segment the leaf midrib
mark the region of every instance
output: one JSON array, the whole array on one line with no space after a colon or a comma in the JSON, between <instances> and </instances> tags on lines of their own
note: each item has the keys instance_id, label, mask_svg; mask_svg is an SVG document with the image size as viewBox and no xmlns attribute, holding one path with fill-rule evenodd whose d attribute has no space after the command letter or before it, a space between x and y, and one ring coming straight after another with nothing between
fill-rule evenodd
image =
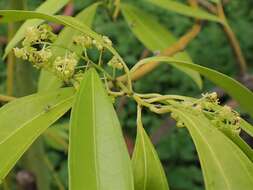
<instances>
[{"instance_id":1,"label":"leaf midrib","mask_svg":"<svg viewBox=\"0 0 253 190\"><path fill-rule=\"evenodd\" d=\"M206 139L198 128L195 124L193 120L181 111L177 109L177 112L181 112L179 113L184 116L187 121L188 119L188 121L193 127L200 136L204 142L205 142L207 146L210 151L210 152L213 156L213 157L216 162L219 169L220 170L223 177L226 185L229 188L227 189L231 189L231 188L228 182L229 181L226 176L225 173L222 168L221 164L214 151L207 140Z\"/></svg>"}]
</instances>

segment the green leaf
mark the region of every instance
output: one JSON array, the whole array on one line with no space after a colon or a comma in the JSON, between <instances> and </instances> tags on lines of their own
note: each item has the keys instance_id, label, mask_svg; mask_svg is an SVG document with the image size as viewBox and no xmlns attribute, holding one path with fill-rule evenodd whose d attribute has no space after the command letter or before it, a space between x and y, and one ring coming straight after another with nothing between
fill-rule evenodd
<instances>
[{"instance_id":1,"label":"green leaf","mask_svg":"<svg viewBox=\"0 0 253 190\"><path fill-rule=\"evenodd\" d=\"M252 189L253 183L253 164L240 148L235 144L213 125L202 113L198 112L194 112L194 110L190 110L183 108L178 107L176 108L171 108L172 112L177 115L179 121L183 122L189 131L192 137L198 153L204 177L205 185L207 190L215 190L222 189L237 190L239 189L248 190Z\"/></svg>"},{"instance_id":2,"label":"green leaf","mask_svg":"<svg viewBox=\"0 0 253 190\"><path fill-rule=\"evenodd\" d=\"M73 45L73 36L79 35L81 33L80 32L69 27L67 27L62 30L57 39L53 45L52 51L53 53L52 61L58 56L64 56L66 52L66 49L68 49L77 53L77 54L81 54L82 50L81 48ZM57 88L61 87L62 83L56 76L49 72L45 70L42 70L40 75L39 84L39 91L48 91L48 90ZM98 5L100 5L100 2L96 3L95 3L90 6L86 8L78 14L77 13L76 19L77 19L84 23L88 26L91 27Z\"/></svg>"},{"instance_id":3,"label":"green leaf","mask_svg":"<svg viewBox=\"0 0 253 190\"><path fill-rule=\"evenodd\" d=\"M0 10L0 23L12 22L24 20L33 18L37 18L47 20L56 23L62 24L62 25L70 27L84 34L88 35L93 38L98 42L109 50L120 62L125 63L121 56L118 53L113 47L104 41L103 36L98 34L92 30L87 26L81 22L77 19L72 17L59 15L53 15L42 13L31 11L27 11L7 10Z\"/></svg>"},{"instance_id":4,"label":"green leaf","mask_svg":"<svg viewBox=\"0 0 253 190\"><path fill-rule=\"evenodd\" d=\"M123 137L119 122L110 99L106 93L103 85L98 75L94 69L90 69L85 75L81 83L79 92L77 94L71 114L70 137L69 160L69 184L70 190L82 189L103 190L133 190L133 182L130 159L127 150Z\"/></svg>"},{"instance_id":5,"label":"green leaf","mask_svg":"<svg viewBox=\"0 0 253 190\"><path fill-rule=\"evenodd\" d=\"M44 132L44 138L47 144L57 150L66 152L67 154L68 150L68 130L67 130L69 126L69 122L60 122L62 123L57 123L53 125Z\"/></svg>"},{"instance_id":6,"label":"green leaf","mask_svg":"<svg viewBox=\"0 0 253 190\"><path fill-rule=\"evenodd\" d=\"M253 93L247 88L241 84L237 81L219 72L193 63L178 59L167 57L162 57L156 56L158 57L153 57L144 59L138 62L131 70L132 73L135 70L140 66L149 62L156 61L162 62L166 62L172 65L179 65L182 67L188 68L198 72L214 83L222 88L241 105L241 107L245 110L252 116L253 116Z\"/></svg>"},{"instance_id":7,"label":"green leaf","mask_svg":"<svg viewBox=\"0 0 253 190\"><path fill-rule=\"evenodd\" d=\"M240 127L247 133L252 137L253 137L253 126L244 120L242 120L240 124Z\"/></svg>"},{"instance_id":8,"label":"green leaf","mask_svg":"<svg viewBox=\"0 0 253 190\"><path fill-rule=\"evenodd\" d=\"M174 0L147 0L151 3L161 8L181 14L187 16L196 18L201 19L218 22L222 23L222 21L218 16L211 14L200 8L194 8L186 5L180 2L178 2Z\"/></svg>"},{"instance_id":9,"label":"green leaf","mask_svg":"<svg viewBox=\"0 0 253 190\"><path fill-rule=\"evenodd\" d=\"M138 39L143 43L145 47L154 52L158 51L162 51L175 43L177 40L168 30L159 23L157 21L152 15L148 14L133 6L128 4L122 4L121 9L122 7L123 14L131 29ZM202 86L202 81L198 73L193 71L190 69L186 69L179 66L175 66L177 68L185 73L191 77L199 87L200 89ZM175 55L175 57L179 58L184 59L187 61L191 61L191 59L189 55L184 51L183 52Z\"/></svg>"},{"instance_id":10,"label":"green leaf","mask_svg":"<svg viewBox=\"0 0 253 190\"><path fill-rule=\"evenodd\" d=\"M8 44L5 50L5 52L4 57L6 57L9 52L24 38L25 32L26 29L31 26L37 26L43 22L43 20L37 19L32 19L34 20L29 20L24 23L19 29L16 33L15 35L12 39ZM53 14L60 10L61 8L67 4L69 0L47 0L47 1L40 5L35 11L48 14Z\"/></svg>"},{"instance_id":11,"label":"green leaf","mask_svg":"<svg viewBox=\"0 0 253 190\"><path fill-rule=\"evenodd\" d=\"M1 182L22 155L35 140L52 124L61 116L71 108L74 91L72 88L67 88L65 89L60 89L56 91L48 93L42 93L24 97L16 100L4 106L0 110L0 156L0 164L1 168L0 173L0 180Z\"/></svg>"},{"instance_id":12,"label":"green leaf","mask_svg":"<svg viewBox=\"0 0 253 190\"><path fill-rule=\"evenodd\" d=\"M208 0L214 3L220 3L220 0Z\"/></svg>"},{"instance_id":13,"label":"green leaf","mask_svg":"<svg viewBox=\"0 0 253 190\"><path fill-rule=\"evenodd\" d=\"M132 161L132 165L134 176L134 178L135 190L167 190L169 189L167 180L162 166L160 162L159 158L153 145L145 131L142 125L141 120L139 117L137 123L137 135Z\"/></svg>"}]
</instances>

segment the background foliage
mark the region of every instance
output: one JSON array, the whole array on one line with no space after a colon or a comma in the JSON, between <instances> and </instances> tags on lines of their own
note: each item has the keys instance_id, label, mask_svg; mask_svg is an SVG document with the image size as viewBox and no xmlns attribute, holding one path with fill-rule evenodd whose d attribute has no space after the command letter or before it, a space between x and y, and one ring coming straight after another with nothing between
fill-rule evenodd
<instances>
[{"instance_id":1,"label":"background foliage","mask_svg":"<svg viewBox=\"0 0 253 190\"><path fill-rule=\"evenodd\" d=\"M173 122L165 117L160 118L149 113L143 113L143 123L149 130L166 171L170 184L172 190L198 190L203 189L203 181L196 151L192 142L185 129L176 129ZM237 75L237 65L231 49L221 27L214 23L205 23L201 32L198 36L186 49L189 52L195 63L215 69L233 77ZM94 30L100 33L110 36L114 43L116 48L129 65L133 64L142 56L142 52L146 49L141 44L134 36L121 16L114 22L105 10L99 9L94 24ZM159 92L163 94L179 94L198 97L201 94L197 87L187 76L176 70L165 65L160 67L149 75L138 81L135 85L136 91L143 92ZM253 51L253 43L252 39L253 29L253 0L226 0L225 10L229 21L239 41L249 67L249 73L252 73ZM133 0L127 0L132 2L137 6L148 11L157 17L160 22L174 33L178 37L182 36L191 26L194 20L172 13L163 10L146 3L142 0L137 1ZM133 102L126 99L120 99L117 103L117 111L126 135L130 139L134 138L135 132L135 119L136 111ZM64 151L52 149L49 144L46 152L53 167L64 184L67 188L67 156ZM6 64L2 59L0 62L0 94L5 94L6 90ZM0 56L3 55L7 33L7 27L0 25ZM94 1L74 0L74 11L78 12ZM28 0L29 10L32 10L44 1L38 0ZM215 87L210 83L205 81L204 91L212 91ZM0 9L6 9L9 1L3 0L0 3ZM35 75L34 80L37 80Z\"/></svg>"}]
</instances>

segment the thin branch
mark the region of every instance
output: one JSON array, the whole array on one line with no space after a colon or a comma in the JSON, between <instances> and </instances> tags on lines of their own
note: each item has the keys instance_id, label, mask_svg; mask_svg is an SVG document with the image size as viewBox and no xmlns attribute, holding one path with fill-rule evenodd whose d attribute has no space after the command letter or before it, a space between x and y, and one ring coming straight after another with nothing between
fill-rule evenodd
<instances>
[{"instance_id":1,"label":"thin branch","mask_svg":"<svg viewBox=\"0 0 253 190\"><path fill-rule=\"evenodd\" d=\"M216 7L211 3L206 0L198 0L198 2L201 6L205 8L209 11L214 14L217 14L217 7Z\"/></svg>"},{"instance_id":2,"label":"thin branch","mask_svg":"<svg viewBox=\"0 0 253 190\"><path fill-rule=\"evenodd\" d=\"M243 77L246 73L247 69L247 64L243 55L239 42L229 24L228 23L223 7L222 3L218 3L216 7L207 1L205 0L198 0L198 2L210 12L216 15L221 19L223 20L225 24L221 25L223 26L223 29L227 37L235 55L240 69L240 73ZM224 5L224 2L223 3Z\"/></svg>"},{"instance_id":3,"label":"thin branch","mask_svg":"<svg viewBox=\"0 0 253 190\"><path fill-rule=\"evenodd\" d=\"M3 95L0 95L0 102L9 102L16 99L15 97Z\"/></svg>"},{"instance_id":4,"label":"thin branch","mask_svg":"<svg viewBox=\"0 0 253 190\"><path fill-rule=\"evenodd\" d=\"M201 30L201 21L197 19L196 21L195 19L195 23L191 29L183 36L173 45L169 47L159 54L162 56L172 56L179 52L184 50L189 43L198 35ZM132 81L137 80L153 70L161 63L159 62L151 62L144 65L130 75ZM189 0L190 5L194 7L198 6L198 2L195 0ZM126 75L124 75L117 78L118 81L126 81Z\"/></svg>"},{"instance_id":5,"label":"thin branch","mask_svg":"<svg viewBox=\"0 0 253 190\"><path fill-rule=\"evenodd\" d=\"M223 7L221 3L218 3L217 6L218 11L218 15L226 24L223 25L224 31L226 34L236 57L240 69L240 73L242 76L246 74L247 69L247 65L241 49L239 42L230 26L227 23L227 19L223 9Z\"/></svg>"},{"instance_id":6,"label":"thin branch","mask_svg":"<svg viewBox=\"0 0 253 190\"><path fill-rule=\"evenodd\" d=\"M201 30L201 23L200 21L196 21L192 28L183 36L173 45L170 47L164 50L160 55L165 56L171 56L179 52L184 50L187 45L198 35ZM131 79L133 80L137 80L153 70L154 69L161 63L157 62L151 62L144 65L137 70L133 73L131 75ZM124 75L119 77L116 79L120 81L124 81L126 80L126 76Z\"/></svg>"},{"instance_id":7,"label":"thin branch","mask_svg":"<svg viewBox=\"0 0 253 190\"><path fill-rule=\"evenodd\" d=\"M12 52L10 52L7 59L7 77L6 81L7 85L6 84L7 88L7 94L9 95L13 95L14 89L14 74L15 64L16 58L15 60L14 53ZM9 40L13 37L15 32L15 28L14 23L13 25L12 23L8 25L8 38Z\"/></svg>"}]
</instances>

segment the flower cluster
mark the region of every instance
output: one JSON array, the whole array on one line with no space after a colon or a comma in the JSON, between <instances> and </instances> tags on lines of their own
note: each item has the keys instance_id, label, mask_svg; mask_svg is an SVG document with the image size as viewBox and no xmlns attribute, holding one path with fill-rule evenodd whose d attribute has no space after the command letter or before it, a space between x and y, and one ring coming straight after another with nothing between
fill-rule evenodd
<instances>
[{"instance_id":1,"label":"flower cluster","mask_svg":"<svg viewBox=\"0 0 253 190\"><path fill-rule=\"evenodd\" d=\"M105 44L109 46L112 46L112 41L106 36L102 36L102 39L103 43L101 43L102 42L100 42L95 39L94 39L87 35L77 35L79 36L74 36L73 39L73 43L77 45L79 45L85 48L88 48L95 47L100 51L104 50L105 47L104 47L103 42L104 44Z\"/></svg>"},{"instance_id":2,"label":"flower cluster","mask_svg":"<svg viewBox=\"0 0 253 190\"><path fill-rule=\"evenodd\" d=\"M21 48L17 48L17 47L13 49L15 56L24 60L26 60L30 62L37 68L47 67L50 59L52 56L51 48L47 44L47 43L52 42L55 38L55 34L53 34L51 27L47 25L44 24L37 27L28 27L25 33L25 37L22 43L23 47Z\"/></svg>"},{"instance_id":3,"label":"flower cluster","mask_svg":"<svg viewBox=\"0 0 253 190\"><path fill-rule=\"evenodd\" d=\"M239 116L239 114L226 105L225 106L221 106L219 105L219 101L216 93L213 93L209 94L203 94L201 99L200 99L196 101L182 101L180 105L184 107L185 111L189 111L198 115L200 114L204 114L214 125L214 126L223 131L228 131L233 133L231 134L239 134L240 132L240 128L239 124L241 119ZM177 122L177 127L184 127L185 125L175 113L170 114Z\"/></svg>"},{"instance_id":4,"label":"flower cluster","mask_svg":"<svg viewBox=\"0 0 253 190\"><path fill-rule=\"evenodd\" d=\"M86 48L91 48L92 46L92 38L88 36L84 35L77 35L79 36L74 36L73 39L73 43L77 45L79 45Z\"/></svg>"},{"instance_id":5,"label":"flower cluster","mask_svg":"<svg viewBox=\"0 0 253 190\"><path fill-rule=\"evenodd\" d=\"M76 80L76 67L78 63L78 58L76 54L71 50L67 48L63 47L57 47L62 48L66 51L65 56L61 56L53 55L52 47L58 45L54 43L57 37L52 31L52 28L48 25L44 24L37 27L28 27L25 32L25 36L22 42L22 47L20 48L17 47L13 49L15 56L24 60L31 62L33 66L39 69L43 68L49 71L55 73L63 82L68 82L72 79ZM106 36L99 36L100 40L97 40L87 35L78 35L73 37L73 44L82 48L85 54L85 58L79 55L87 64L91 61L88 56L86 49L94 47L102 53L107 46L112 46L112 41ZM112 67L120 69L124 66L115 58L113 58L109 63Z\"/></svg>"},{"instance_id":6,"label":"flower cluster","mask_svg":"<svg viewBox=\"0 0 253 190\"><path fill-rule=\"evenodd\" d=\"M45 24L43 24L37 27L32 26L27 28L25 34L25 38L22 43L23 46L30 46L36 44L40 42L50 41L51 42L55 40L56 36L52 31L52 29L49 25Z\"/></svg>"},{"instance_id":7,"label":"flower cluster","mask_svg":"<svg viewBox=\"0 0 253 190\"><path fill-rule=\"evenodd\" d=\"M214 112L214 115L212 121L219 129L224 130L229 130L233 133L235 134L239 134L241 129L240 130L240 125L241 118L240 118L238 113L233 110L228 106L224 105L226 106L220 107L220 109Z\"/></svg>"},{"instance_id":8,"label":"flower cluster","mask_svg":"<svg viewBox=\"0 0 253 190\"><path fill-rule=\"evenodd\" d=\"M53 64L54 72L55 70L56 75L64 81L66 82L70 80L73 76L75 72L75 68L77 64L78 63L76 54L74 53L69 53L62 57L58 56L55 60Z\"/></svg>"},{"instance_id":9,"label":"flower cluster","mask_svg":"<svg viewBox=\"0 0 253 190\"><path fill-rule=\"evenodd\" d=\"M114 57L107 63L108 65L109 66L113 68L119 69L119 70L123 69L123 65L120 60L117 59L119 58Z\"/></svg>"},{"instance_id":10,"label":"flower cluster","mask_svg":"<svg viewBox=\"0 0 253 190\"><path fill-rule=\"evenodd\" d=\"M51 57L52 57L52 53L50 49L51 48L45 47L47 48L43 48L40 50L35 49L37 48L29 47L25 47L21 48L14 48L14 53L16 57L21 58L24 60L27 60L33 64L33 66L37 68L41 68L47 66Z\"/></svg>"}]
</instances>

